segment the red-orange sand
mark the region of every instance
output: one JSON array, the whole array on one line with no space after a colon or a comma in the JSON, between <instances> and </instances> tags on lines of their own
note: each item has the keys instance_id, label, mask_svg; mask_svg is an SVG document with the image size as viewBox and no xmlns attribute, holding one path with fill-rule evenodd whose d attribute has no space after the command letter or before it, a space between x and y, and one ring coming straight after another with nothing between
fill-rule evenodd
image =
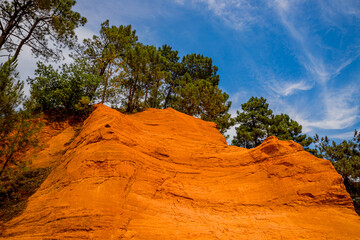
<instances>
[{"instance_id":1,"label":"red-orange sand","mask_svg":"<svg viewBox=\"0 0 360 240\"><path fill-rule=\"evenodd\" d=\"M26 210L19 216L5 224L1 236L6 239L253 239L360 239L360 218L354 211L351 200L343 185L341 177L327 160L319 159L304 151L300 145L290 141L280 141L274 137L269 138L259 147L249 150L227 145L225 139L217 130L215 124L191 117L171 109L161 110L152 109L132 115L124 115L103 105L98 105L86 121L80 133L70 145L64 146L74 134L73 129L67 128L49 141L47 147L33 160L35 166L46 166L46 162L58 161L57 166L34 195L29 200Z\"/></svg>"}]
</instances>

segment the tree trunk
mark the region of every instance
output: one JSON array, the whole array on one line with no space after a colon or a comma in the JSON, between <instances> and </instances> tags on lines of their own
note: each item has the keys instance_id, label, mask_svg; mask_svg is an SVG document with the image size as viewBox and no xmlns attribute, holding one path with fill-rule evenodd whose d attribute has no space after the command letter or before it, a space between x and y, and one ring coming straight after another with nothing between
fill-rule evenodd
<instances>
[{"instance_id":1,"label":"tree trunk","mask_svg":"<svg viewBox=\"0 0 360 240\"><path fill-rule=\"evenodd\" d=\"M164 109L168 108L168 106L170 98L172 91L172 86L170 85L168 92L165 98Z\"/></svg>"},{"instance_id":2,"label":"tree trunk","mask_svg":"<svg viewBox=\"0 0 360 240\"><path fill-rule=\"evenodd\" d=\"M15 152L11 153L11 155L10 156L6 158L5 162L0 172L0 176L1 176L6 167L8 163L8 161L9 163L11 159L14 153Z\"/></svg>"},{"instance_id":3,"label":"tree trunk","mask_svg":"<svg viewBox=\"0 0 360 240\"><path fill-rule=\"evenodd\" d=\"M101 103L103 104L105 100L106 92L107 91L108 79L107 78L105 79L104 90L102 95L102 99Z\"/></svg>"},{"instance_id":4,"label":"tree trunk","mask_svg":"<svg viewBox=\"0 0 360 240\"><path fill-rule=\"evenodd\" d=\"M145 94L144 105L146 108L147 101L148 89L149 91L148 87L149 89L149 81L147 81L147 84Z\"/></svg>"}]
</instances>

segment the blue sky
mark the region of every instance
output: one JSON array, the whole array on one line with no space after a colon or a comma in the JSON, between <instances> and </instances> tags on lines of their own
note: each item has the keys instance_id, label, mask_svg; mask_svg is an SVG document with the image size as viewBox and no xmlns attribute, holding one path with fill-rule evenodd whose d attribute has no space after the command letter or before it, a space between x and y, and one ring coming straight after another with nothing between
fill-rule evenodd
<instances>
[{"instance_id":1,"label":"blue sky","mask_svg":"<svg viewBox=\"0 0 360 240\"><path fill-rule=\"evenodd\" d=\"M355 128L360 130L360 101L359 97L360 75L360 0L293 0L155 0L149 1L141 0L105 0L101 1L89 0L78 0L75 9L88 19L86 27L76 30L79 38L90 37L98 32L102 22L109 18L111 25L131 25L136 29L140 42L151 45L160 46L164 44L170 45L182 55L193 53L200 53L212 58L215 65L219 67L220 87L230 95L230 100L233 102L231 112L235 113L251 96L265 97L275 113L286 113L301 124L304 132L312 136L316 133L327 135L332 139L342 139L351 137ZM31 68L29 63L26 68Z\"/></svg>"}]
</instances>

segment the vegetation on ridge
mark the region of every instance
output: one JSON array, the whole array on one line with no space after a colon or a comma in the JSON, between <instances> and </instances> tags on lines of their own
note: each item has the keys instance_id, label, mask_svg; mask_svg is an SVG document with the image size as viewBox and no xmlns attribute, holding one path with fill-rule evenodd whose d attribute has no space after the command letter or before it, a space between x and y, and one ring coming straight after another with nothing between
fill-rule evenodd
<instances>
[{"instance_id":1,"label":"vegetation on ridge","mask_svg":"<svg viewBox=\"0 0 360 240\"><path fill-rule=\"evenodd\" d=\"M314 138L314 148L310 150L317 157L326 159L331 161L337 171L343 178L344 184L352 199L354 203L355 209L360 216L360 133L355 129L353 138L350 140L345 140L338 144L333 141L330 141L327 136L320 138L317 134Z\"/></svg>"},{"instance_id":2,"label":"vegetation on ridge","mask_svg":"<svg viewBox=\"0 0 360 240\"><path fill-rule=\"evenodd\" d=\"M240 125L234 129L236 129L236 135L232 141L233 145L249 148L255 147L261 144L263 140L270 136L275 136L281 140L292 140L302 145L306 151L314 140L302 133L302 126L292 119L286 114L274 115L272 110L269 109L269 105L264 98L251 97L247 103L242 104L242 112L237 111L237 115L234 121Z\"/></svg>"},{"instance_id":3,"label":"vegetation on ridge","mask_svg":"<svg viewBox=\"0 0 360 240\"><path fill-rule=\"evenodd\" d=\"M320 158L326 159L330 161L338 172L343 178L344 184L354 203L356 211L360 214L360 132L355 130L353 139L336 144L333 140L330 145L330 140L326 137L320 138L316 134L313 139L305 134L301 134L302 130L302 126L285 114L275 115L264 98L251 97L247 103L242 104L242 112L237 111L235 122L240 125L236 128L236 134L232 142L234 145L248 148L252 148L261 144L263 140L270 136L274 135L281 140L292 140L302 145L305 150Z\"/></svg>"},{"instance_id":4,"label":"vegetation on ridge","mask_svg":"<svg viewBox=\"0 0 360 240\"><path fill-rule=\"evenodd\" d=\"M153 46L148 46L138 42L136 31L131 29L131 25L118 27L109 25L109 21L105 21L101 26L100 33L89 39L85 39L83 43L77 47L76 54L72 54L75 62L69 65L65 64L57 71L50 65L46 65L40 62L35 72L35 77L27 80L31 87L32 100L36 105L38 110L46 111L56 109L64 109L70 113L74 113L79 110L79 106L83 107L84 103L92 104L96 102L108 103L124 112L131 113L138 112L148 108L166 108L171 107L186 114L217 123L219 129L223 134L234 123L228 112L232 103L228 101L229 95L219 88L220 77L217 73L218 67L214 65L211 58L198 54L187 54L181 60L177 52L167 45L157 48Z\"/></svg>"}]
</instances>

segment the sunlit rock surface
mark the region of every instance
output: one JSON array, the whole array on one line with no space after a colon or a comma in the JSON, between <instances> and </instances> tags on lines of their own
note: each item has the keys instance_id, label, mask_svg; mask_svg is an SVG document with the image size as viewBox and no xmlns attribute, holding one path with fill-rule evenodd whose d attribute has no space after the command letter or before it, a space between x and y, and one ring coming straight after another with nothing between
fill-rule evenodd
<instances>
[{"instance_id":1,"label":"sunlit rock surface","mask_svg":"<svg viewBox=\"0 0 360 240\"><path fill-rule=\"evenodd\" d=\"M38 190L29 200L27 208L24 213L2 226L1 237L11 239L284 239L360 239L360 218L354 211L350 197L346 191L341 178L329 161L317 158L304 151L300 145L290 141L280 141L274 137L269 138L259 147L249 150L227 145L225 138L218 131L214 123L206 122L178 112L172 109L160 110L152 109L132 115L125 115L103 105L97 105L93 113L86 121L80 133L70 145L66 145L74 134L73 129L68 128L56 136L60 141L52 139L33 164L43 166L61 153L56 167Z\"/></svg>"}]
</instances>

